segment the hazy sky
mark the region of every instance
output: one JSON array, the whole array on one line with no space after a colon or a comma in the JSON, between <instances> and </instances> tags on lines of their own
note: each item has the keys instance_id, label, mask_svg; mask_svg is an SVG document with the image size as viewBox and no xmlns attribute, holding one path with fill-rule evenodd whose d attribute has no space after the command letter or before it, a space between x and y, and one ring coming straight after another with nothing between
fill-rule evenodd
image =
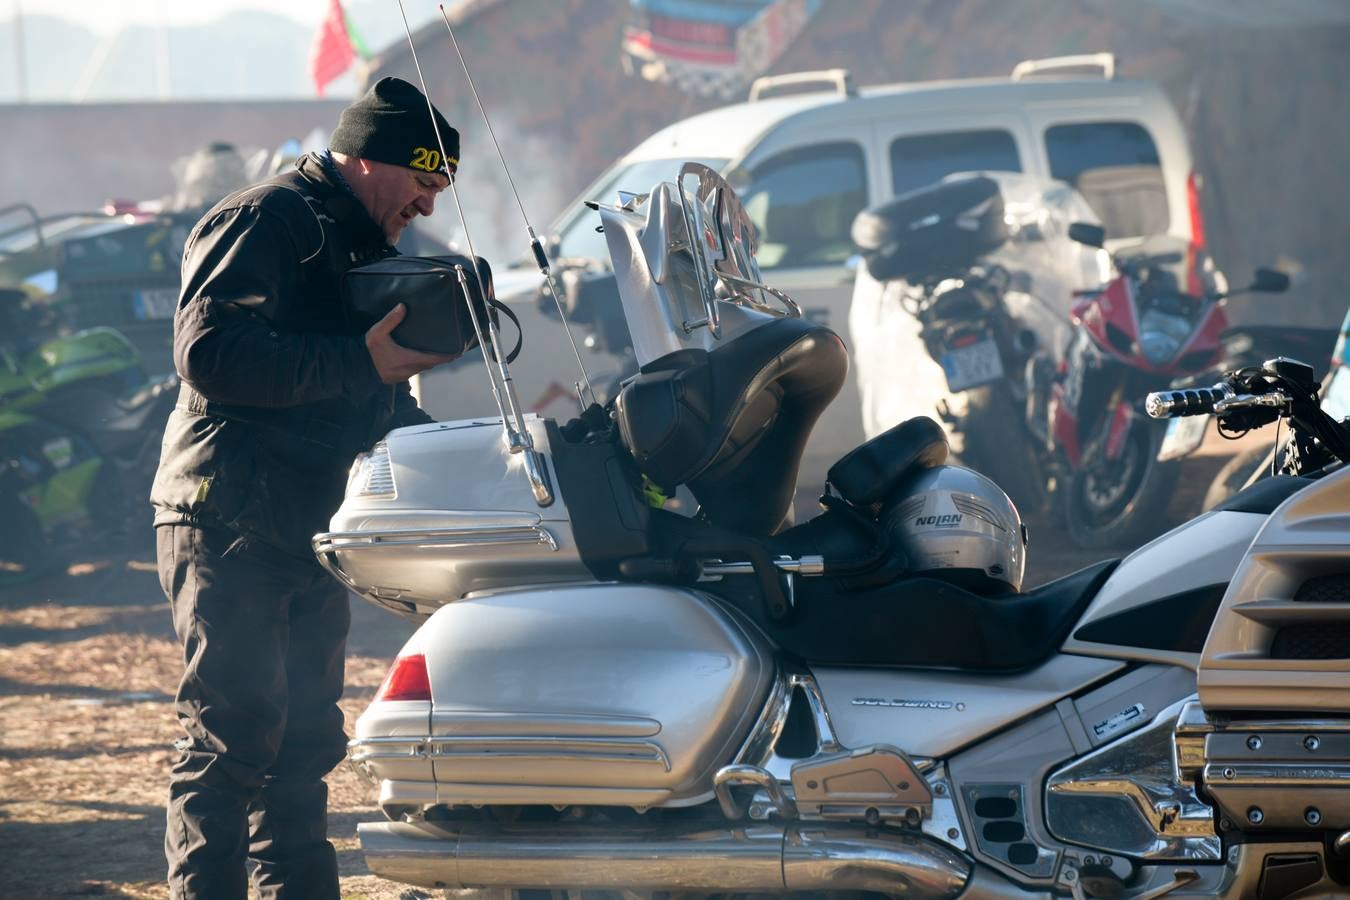
<instances>
[{"instance_id":1,"label":"hazy sky","mask_svg":"<svg viewBox=\"0 0 1350 900\"><path fill-rule=\"evenodd\" d=\"M214 20L228 12L240 9L260 9L287 16L303 23L313 25L320 21L328 7L329 0L220 0L207 0L203 2L184 2L180 0L0 0L0 20L10 19L18 9L25 13L40 13L79 21L91 29L104 33L113 32L127 24L195 24ZM435 11L435 0L403 0L410 18L426 18L428 10Z\"/></svg>"}]
</instances>

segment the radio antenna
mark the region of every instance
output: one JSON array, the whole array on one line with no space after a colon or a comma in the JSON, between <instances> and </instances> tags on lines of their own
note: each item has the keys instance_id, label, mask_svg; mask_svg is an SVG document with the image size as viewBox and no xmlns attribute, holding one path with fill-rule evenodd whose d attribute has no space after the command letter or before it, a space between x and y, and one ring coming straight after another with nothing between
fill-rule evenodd
<instances>
[{"instance_id":1,"label":"radio antenna","mask_svg":"<svg viewBox=\"0 0 1350 900\"><path fill-rule=\"evenodd\" d=\"M486 334L477 314L463 267L456 266L456 276L467 303L474 330L487 368L493 394L501 416L507 445L511 454L523 454L525 469L536 501L542 508L551 505L554 499L546 468L538 457L529 431L524 421L508 365L501 351L499 335L490 310L486 316ZM451 172L443 138L420 64L402 0L397 1L405 28L414 65L426 102L441 158L468 247L475 281L486 310L488 296L477 261L477 257L457 190L455 175ZM488 349L490 341L498 372L493 372Z\"/></svg>"},{"instance_id":2,"label":"radio antenna","mask_svg":"<svg viewBox=\"0 0 1350 900\"><path fill-rule=\"evenodd\" d=\"M533 255L555 305L592 403L597 402L597 398L573 336L555 284L549 261L540 240L529 220L505 158L462 52L443 4L437 5L476 103L480 111L527 230Z\"/></svg>"}]
</instances>

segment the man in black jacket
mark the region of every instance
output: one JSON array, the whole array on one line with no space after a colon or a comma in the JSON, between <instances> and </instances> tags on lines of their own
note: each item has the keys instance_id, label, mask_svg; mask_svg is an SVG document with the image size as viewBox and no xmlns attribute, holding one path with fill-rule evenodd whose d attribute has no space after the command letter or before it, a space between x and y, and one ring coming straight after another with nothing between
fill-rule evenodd
<instances>
[{"instance_id":1,"label":"man in black jacket","mask_svg":"<svg viewBox=\"0 0 1350 900\"><path fill-rule=\"evenodd\" d=\"M408 377L452 358L408 350L390 336L405 312L400 305L378 323L358 321L341 303L340 277L347 269L389 256L402 230L418 215L428 215L458 165L458 134L437 112L434 126L425 97L407 82L386 77L344 112L327 152L301 157L294 171L232 194L209 211L187 239L174 332L174 359L184 383L178 407L169 419L153 491L159 572L184 649L185 671L177 693L177 717L187 733L170 779L166 839L171 897L246 897L246 860L253 862L256 893L265 898L339 897L336 858L326 833L326 775L344 756L346 739L340 708L349 612L347 593L318 566L309 545L340 503L352 457L392 428L431 421L410 396Z\"/></svg>"}]
</instances>

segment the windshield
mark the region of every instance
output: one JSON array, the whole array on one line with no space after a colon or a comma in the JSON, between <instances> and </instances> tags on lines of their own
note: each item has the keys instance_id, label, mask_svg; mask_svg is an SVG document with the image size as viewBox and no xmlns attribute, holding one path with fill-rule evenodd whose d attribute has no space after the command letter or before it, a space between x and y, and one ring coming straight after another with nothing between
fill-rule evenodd
<instances>
[{"instance_id":1,"label":"windshield","mask_svg":"<svg viewBox=\"0 0 1350 900\"><path fill-rule=\"evenodd\" d=\"M40 223L42 241L49 243L59 242L73 237L90 237L127 226L123 217L111 217L96 213L86 214L74 214L45 220ZM34 249L39 243L39 226L32 222L18 223L13 228L5 228L6 223L0 223L0 252L14 254Z\"/></svg>"},{"instance_id":2,"label":"windshield","mask_svg":"<svg viewBox=\"0 0 1350 900\"><path fill-rule=\"evenodd\" d=\"M681 166L690 161L700 163L720 172L727 162L724 158L672 157L663 159L651 159L619 164L603 177L584 199L608 203L615 202L617 191L624 191L637 194L649 192L655 184L663 181L676 182ZM558 258L583 258L609 261L608 249L604 234L597 231L599 220L586 208L580 207L579 211L573 210L570 218L558 230L559 240L554 256Z\"/></svg>"}]
</instances>

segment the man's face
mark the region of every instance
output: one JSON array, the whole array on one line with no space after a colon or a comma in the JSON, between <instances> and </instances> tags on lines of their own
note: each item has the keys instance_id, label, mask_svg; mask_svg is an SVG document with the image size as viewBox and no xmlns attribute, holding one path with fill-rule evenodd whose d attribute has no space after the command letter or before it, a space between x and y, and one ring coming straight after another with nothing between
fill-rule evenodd
<instances>
[{"instance_id":1,"label":"man's face","mask_svg":"<svg viewBox=\"0 0 1350 900\"><path fill-rule=\"evenodd\" d=\"M351 182L353 190L371 217L383 230L389 244L395 244L406 227L417 215L430 216L434 210L435 197L449 185L449 179L442 173L425 172L371 160L358 160L360 175Z\"/></svg>"}]
</instances>

